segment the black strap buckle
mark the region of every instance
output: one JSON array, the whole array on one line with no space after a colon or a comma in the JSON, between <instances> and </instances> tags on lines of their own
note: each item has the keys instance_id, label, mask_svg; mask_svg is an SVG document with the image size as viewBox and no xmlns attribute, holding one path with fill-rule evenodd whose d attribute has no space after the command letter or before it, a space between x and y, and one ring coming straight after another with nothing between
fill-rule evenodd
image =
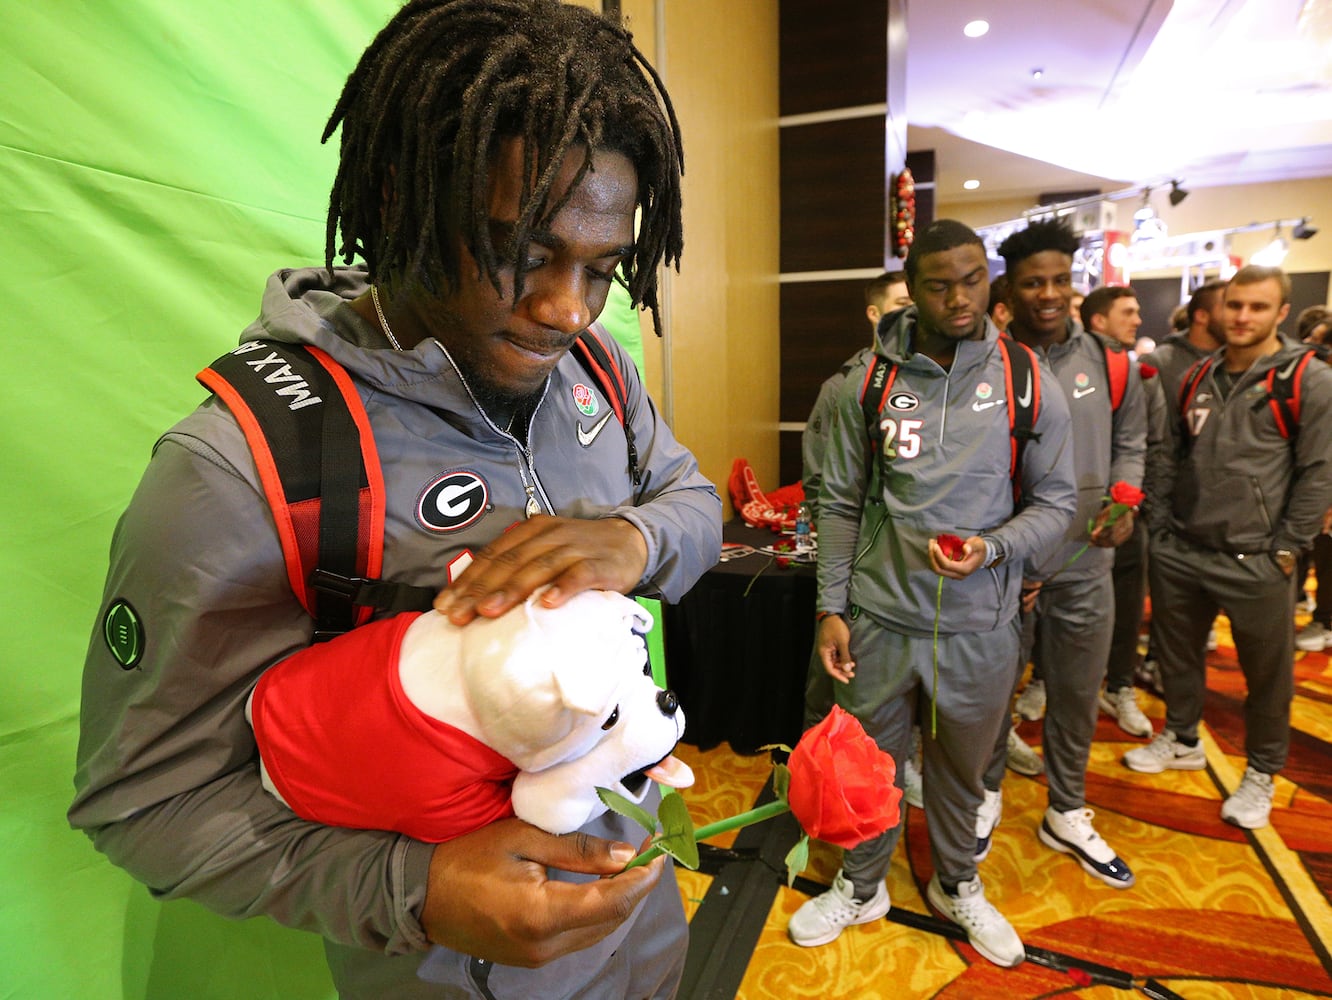
<instances>
[{"instance_id":1,"label":"black strap buckle","mask_svg":"<svg viewBox=\"0 0 1332 1000\"><path fill-rule=\"evenodd\" d=\"M373 608L379 611L393 613L404 611L423 611L431 608L438 588L424 587L377 579L344 576L317 567L311 574L311 584L316 590L350 601L353 605Z\"/></svg>"}]
</instances>

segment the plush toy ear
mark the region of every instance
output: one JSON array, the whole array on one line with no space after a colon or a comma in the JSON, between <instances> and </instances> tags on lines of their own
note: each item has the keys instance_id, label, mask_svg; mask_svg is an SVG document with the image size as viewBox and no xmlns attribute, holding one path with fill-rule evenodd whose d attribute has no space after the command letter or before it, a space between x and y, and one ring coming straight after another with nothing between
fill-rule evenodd
<instances>
[{"instance_id":1,"label":"plush toy ear","mask_svg":"<svg viewBox=\"0 0 1332 1000\"><path fill-rule=\"evenodd\" d=\"M564 658L553 664L552 675L564 706L568 709L586 715L594 715L608 709L606 701L608 693L606 679L602 673L576 658Z\"/></svg>"}]
</instances>

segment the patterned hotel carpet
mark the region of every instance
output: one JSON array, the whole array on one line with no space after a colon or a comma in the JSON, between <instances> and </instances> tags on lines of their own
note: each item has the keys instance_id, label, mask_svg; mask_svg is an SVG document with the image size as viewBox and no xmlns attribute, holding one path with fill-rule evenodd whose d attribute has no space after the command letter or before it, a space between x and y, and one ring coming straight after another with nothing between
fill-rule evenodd
<instances>
[{"instance_id":1,"label":"patterned hotel carpet","mask_svg":"<svg viewBox=\"0 0 1332 1000\"><path fill-rule=\"evenodd\" d=\"M1271 826L1247 833L1219 820L1219 805L1243 772L1242 682L1224 617L1218 619L1219 649L1209 656L1207 771L1141 775L1122 767L1121 754L1139 742L1101 715L1086 787L1098 830L1134 868L1137 884L1117 891L1084 874L1075 862L1042 846L1035 836L1046 803L1043 781L1006 773L1003 816L991 854L979 868L989 897L1010 920L1035 958L1014 970L999 969L950 936L922 897L931 872L923 812L907 810L907 828L887 880L895 911L888 920L850 928L833 944L805 950L790 944L784 928L795 909L836 874L840 851L817 843L803 881L787 889L779 863L795 827L781 819L741 832L739 846L763 846L762 860L739 860L713 873L679 871L693 939L682 997L754 1000L916 998L948 1000L1066 996L1094 1000L1155 994L1197 1000L1284 1000L1332 996L1332 671L1325 653L1298 653L1290 764L1278 779ZM684 794L697 825L749 808L771 772L766 757L739 757L724 745L704 753L685 745L678 753L694 767L698 782ZM1139 690L1140 703L1160 730L1165 708L1156 697ZM1041 724L1024 722L1019 732L1038 747ZM731 848L734 834L710 842Z\"/></svg>"}]
</instances>

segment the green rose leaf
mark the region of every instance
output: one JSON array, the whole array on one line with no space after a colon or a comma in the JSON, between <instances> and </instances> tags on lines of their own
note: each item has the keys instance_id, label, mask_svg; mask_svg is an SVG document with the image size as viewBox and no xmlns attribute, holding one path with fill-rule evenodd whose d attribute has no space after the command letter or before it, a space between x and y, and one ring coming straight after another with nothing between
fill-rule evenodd
<instances>
[{"instance_id":1,"label":"green rose leaf","mask_svg":"<svg viewBox=\"0 0 1332 1000\"><path fill-rule=\"evenodd\" d=\"M787 870L787 879L788 887L792 886L796 876L807 867L809 859L809 835L803 835L788 853L785 859Z\"/></svg>"},{"instance_id":2,"label":"green rose leaf","mask_svg":"<svg viewBox=\"0 0 1332 1000\"><path fill-rule=\"evenodd\" d=\"M682 796L667 796L662 800L659 812L662 829L657 845L682 865L691 870L697 870L700 862L699 853L692 822Z\"/></svg>"},{"instance_id":3,"label":"green rose leaf","mask_svg":"<svg viewBox=\"0 0 1332 1000\"><path fill-rule=\"evenodd\" d=\"M772 774L772 780L774 793L778 799L784 802L789 799L790 775L789 768L783 764L774 764Z\"/></svg>"},{"instance_id":4,"label":"green rose leaf","mask_svg":"<svg viewBox=\"0 0 1332 1000\"><path fill-rule=\"evenodd\" d=\"M603 787L597 787L596 791L599 798L608 809L637 823L650 833L655 832L658 824L646 810L615 792ZM663 809L666 804L663 799Z\"/></svg>"}]
</instances>

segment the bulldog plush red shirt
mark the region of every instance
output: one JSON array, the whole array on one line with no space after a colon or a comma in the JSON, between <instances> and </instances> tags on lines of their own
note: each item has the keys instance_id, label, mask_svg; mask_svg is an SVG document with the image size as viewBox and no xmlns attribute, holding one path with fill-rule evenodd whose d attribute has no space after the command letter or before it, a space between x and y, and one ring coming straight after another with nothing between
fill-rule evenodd
<instances>
[{"instance_id":1,"label":"bulldog plush red shirt","mask_svg":"<svg viewBox=\"0 0 1332 1000\"><path fill-rule=\"evenodd\" d=\"M335 640L304 649L269 669L257 683L250 710L257 743L271 781L292 810L304 819L335 826L397 831L427 842L443 842L513 813L509 795L517 769L511 762L467 733L421 712L406 698L397 669L402 636L418 614L406 613L362 626Z\"/></svg>"}]
</instances>

